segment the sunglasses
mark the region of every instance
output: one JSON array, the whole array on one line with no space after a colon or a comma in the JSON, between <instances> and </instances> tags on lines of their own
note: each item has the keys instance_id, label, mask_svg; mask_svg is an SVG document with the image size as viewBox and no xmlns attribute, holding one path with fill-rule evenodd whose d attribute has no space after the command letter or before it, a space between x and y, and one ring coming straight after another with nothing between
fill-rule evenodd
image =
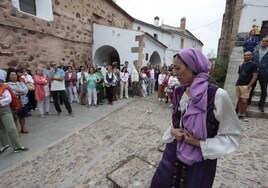
<instances>
[{"instance_id":1,"label":"sunglasses","mask_svg":"<svg viewBox=\"0 0 268 188\"><path fill-rule=\"evenodd\" d=\"M56 66L56 64L52 64L51 66Z\"/></svg>"}]
</instances>

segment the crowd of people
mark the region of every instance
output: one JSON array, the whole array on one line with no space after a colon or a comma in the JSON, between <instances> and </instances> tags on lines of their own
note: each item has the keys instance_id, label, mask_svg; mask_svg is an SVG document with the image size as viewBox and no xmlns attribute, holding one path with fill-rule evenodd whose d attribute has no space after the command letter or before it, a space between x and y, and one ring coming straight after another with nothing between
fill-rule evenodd
<instances>
[{"instance_id":1,"label":"crowd of people","mask_svg":"<svg viewBox=\"0 0 268 188\"><path fill-rule=\"evenodd\" d=\"M239 77L236 84L236 94L238 99L237 110L239 118L247 121L245 117L246 112L248 107L251 103L253 94L258 80L260 87L261 91L261 95L258 104L258 108L260 112L265 112L265 103L267 94L268 74L268 36L264 37L260 40L260 32L257 26L253 25L251 30L249 36L245 38L244 45L244 62L239 65L238 71Z\"/></svg>"},{"instance_id":2,"label":"crowd of people","mask_svg":"<svg viewBox=\"0 0 268 188\"><path fill-rule=\"evenodd\" d=\"M62 105L64 104L69 116L74 116L71 103L76 103L87 106L89 108L92 106L96 107L104 104L104 100L107 99L107 104L113 105L114 101L125 98L129 99L129 90L131 93L132 97L139 96L144 97L157 91L159 100L168 102L170 98L172 104L172 96L175 86L179 84L176 74L172 71L171 67L163 67L150 65L142 67L140 71L136 65L132 69L127 61L120 67L118 63L114 62L110 65L103 61L103 66L82 66L77 70L70 65L66 65L62 62L58 65L53 61L46 64L45 67L38 67L34 70L30 70L26 62L22 62L18 69L8 68L6 72L3 70L0 71L7 73L2 76L3 85L8 87L13 94L17 97L20 109L11 108L12 115L15 127L12 125L11 133L16 128L19 134L29 134L26 124L26 117L31 116L33 111L37 111L40 118L45 118L48 116L53 115L50 110L50 103L53 103L59 117L62 113ZM1 142L1 153L10 148L6 141L5 141ZM9 129L3 125L0 129L1 133L9 137ZM25 148L10 144L14 149L19 148ZM14 138L15 133L12 133Z\"/></svg>"},{"instance_id":3,"label":"crowd of people","mask_svg":"<svg viewBox=\"0 0 268 188\"><path fill-rule=\"evenodd\" d=\"M158 101L169 103L173 110L171 123L163 137L163 141L167 144L162 158L152 179L151 187L207 187L212 187L216 171L217 158L236 150L242 137L239 120L227 92L215 85L209 83L211 65L208 59L198 49L190 48L175 55L172 66L154 66L149 64L139 69L136 64L132 70L127 61L119 68L117 62L107 65L104 61L103 66L89 67L81 66L77 72L70 66L57 66L56 62L51 62L44 68L36 68L34 75L25 67L16 70L11 68L6 71L0 70L0 134L1 153L12 147L15 152L25 151L29 149L19 144L18 126L21 133L28 133L25 124L25 119L32 110L37 110L41 118L51 114L49 105L52 99L59 117L62 112L60 103L64 103L69 115L74 116L71 103L75 102L88 107L102 105L106 97L109 105L113 105L114 101L124 98L128 100L130 90L133 97L137 96L144 97L157 93ZM30 101L29 91L33 91L36 104ZM19 103L13 104L16 98Z\"/></svg>"}]
</instances>

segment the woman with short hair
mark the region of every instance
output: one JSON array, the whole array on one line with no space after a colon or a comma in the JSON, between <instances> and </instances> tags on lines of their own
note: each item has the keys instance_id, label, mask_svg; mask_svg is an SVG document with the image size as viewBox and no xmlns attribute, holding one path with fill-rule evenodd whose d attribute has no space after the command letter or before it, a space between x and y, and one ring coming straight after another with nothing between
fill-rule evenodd
<instances>
[{"instance_id":1,"label":"woman with short hair","mask_svg":"<svg viewBox=\"0 0 268 188\"><path fill-rule=\"evenodd\" d=\"M9 104L10 104L12 100L11 95L7 88L8 87L4 83L6 79L7 73L3 70L0 69L0 146L1 146L0 150L0 154L6 151L10 148L10 144L13 149L14 152L28 151L28 148L21 146L20 142L19 141L19 137L14 120L12 114Z\"/></svg>"},{"instance_id":2,"label":"woman with short hair","mask_svg":"<svg viewBox=\"0 0 268 188\"><path fill-rule=\"evenodd\" d=\"M28 99L27 95L28 93L28 89L26 85L22 82L18 81L18 76L17 72L14 71L16 70L12 70L7 73L7 85L18 97L22 104L22 109L21 111L17 113L21 129L21 133L28 134L29 132L26 128L26 117L28 117Z\"/></svg>"},{"instance_id":3,"label":"woman with short hair","mask_svg":"<svg viewBox=\"0 0 268 188\"><path fill-rule=\"evenodd\" d=\"M49 115L50 114L49 110L50 104L50 95L49 82L49 78L45 75L43 73L43 69L41 68L37 68L34 76L35 92L35 97L37 101L38 111L39 111L39 115L41 118L45 118L45 115Z\"/></svg>"}]
</instances>

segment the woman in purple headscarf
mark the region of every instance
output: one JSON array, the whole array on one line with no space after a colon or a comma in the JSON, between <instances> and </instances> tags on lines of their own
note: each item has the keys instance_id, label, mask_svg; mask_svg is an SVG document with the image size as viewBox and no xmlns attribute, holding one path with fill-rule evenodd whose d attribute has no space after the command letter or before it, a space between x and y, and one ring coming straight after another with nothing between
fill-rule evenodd
<instances>
[{"instance_id":1,"label":"woman in purple headscarf","mask_svg":"<svg viewBox=\"0 0 268 188\"><path fill-rule=\"evenodd\" d=\"M190 48L175 55L173 64L178 76L181 86L176 88L174 98L174 105L171 125L162 138L166 145L165 151L151 182L151 188L211 188L215 177L217 162L217 158L234 151L239 148L239 143L242 137L240 125L238 118L235 112L234 107L226 91L210 83L209 83L211 64L207 58L198 49Z\"/></svg>"}]
</instances>

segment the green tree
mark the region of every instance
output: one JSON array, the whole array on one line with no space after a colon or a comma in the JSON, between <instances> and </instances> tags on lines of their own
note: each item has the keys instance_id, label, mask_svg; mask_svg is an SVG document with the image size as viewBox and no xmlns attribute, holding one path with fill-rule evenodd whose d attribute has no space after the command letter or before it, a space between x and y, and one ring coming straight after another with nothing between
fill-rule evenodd
<instances>
[{"instance_id":1,"label":"green tree","mask_svg":"<svg viewBox=\"0 0 268 188\"><path fill-rule=\"evenodd\" d=\"M212 66L211 73L211 77L210 81L216 85L217 85L222 88L224 87L224 84L227 72L228 66L228 62L226 61L218 61L216 60L214 64Z\"/></svg>"}]
</instances>

